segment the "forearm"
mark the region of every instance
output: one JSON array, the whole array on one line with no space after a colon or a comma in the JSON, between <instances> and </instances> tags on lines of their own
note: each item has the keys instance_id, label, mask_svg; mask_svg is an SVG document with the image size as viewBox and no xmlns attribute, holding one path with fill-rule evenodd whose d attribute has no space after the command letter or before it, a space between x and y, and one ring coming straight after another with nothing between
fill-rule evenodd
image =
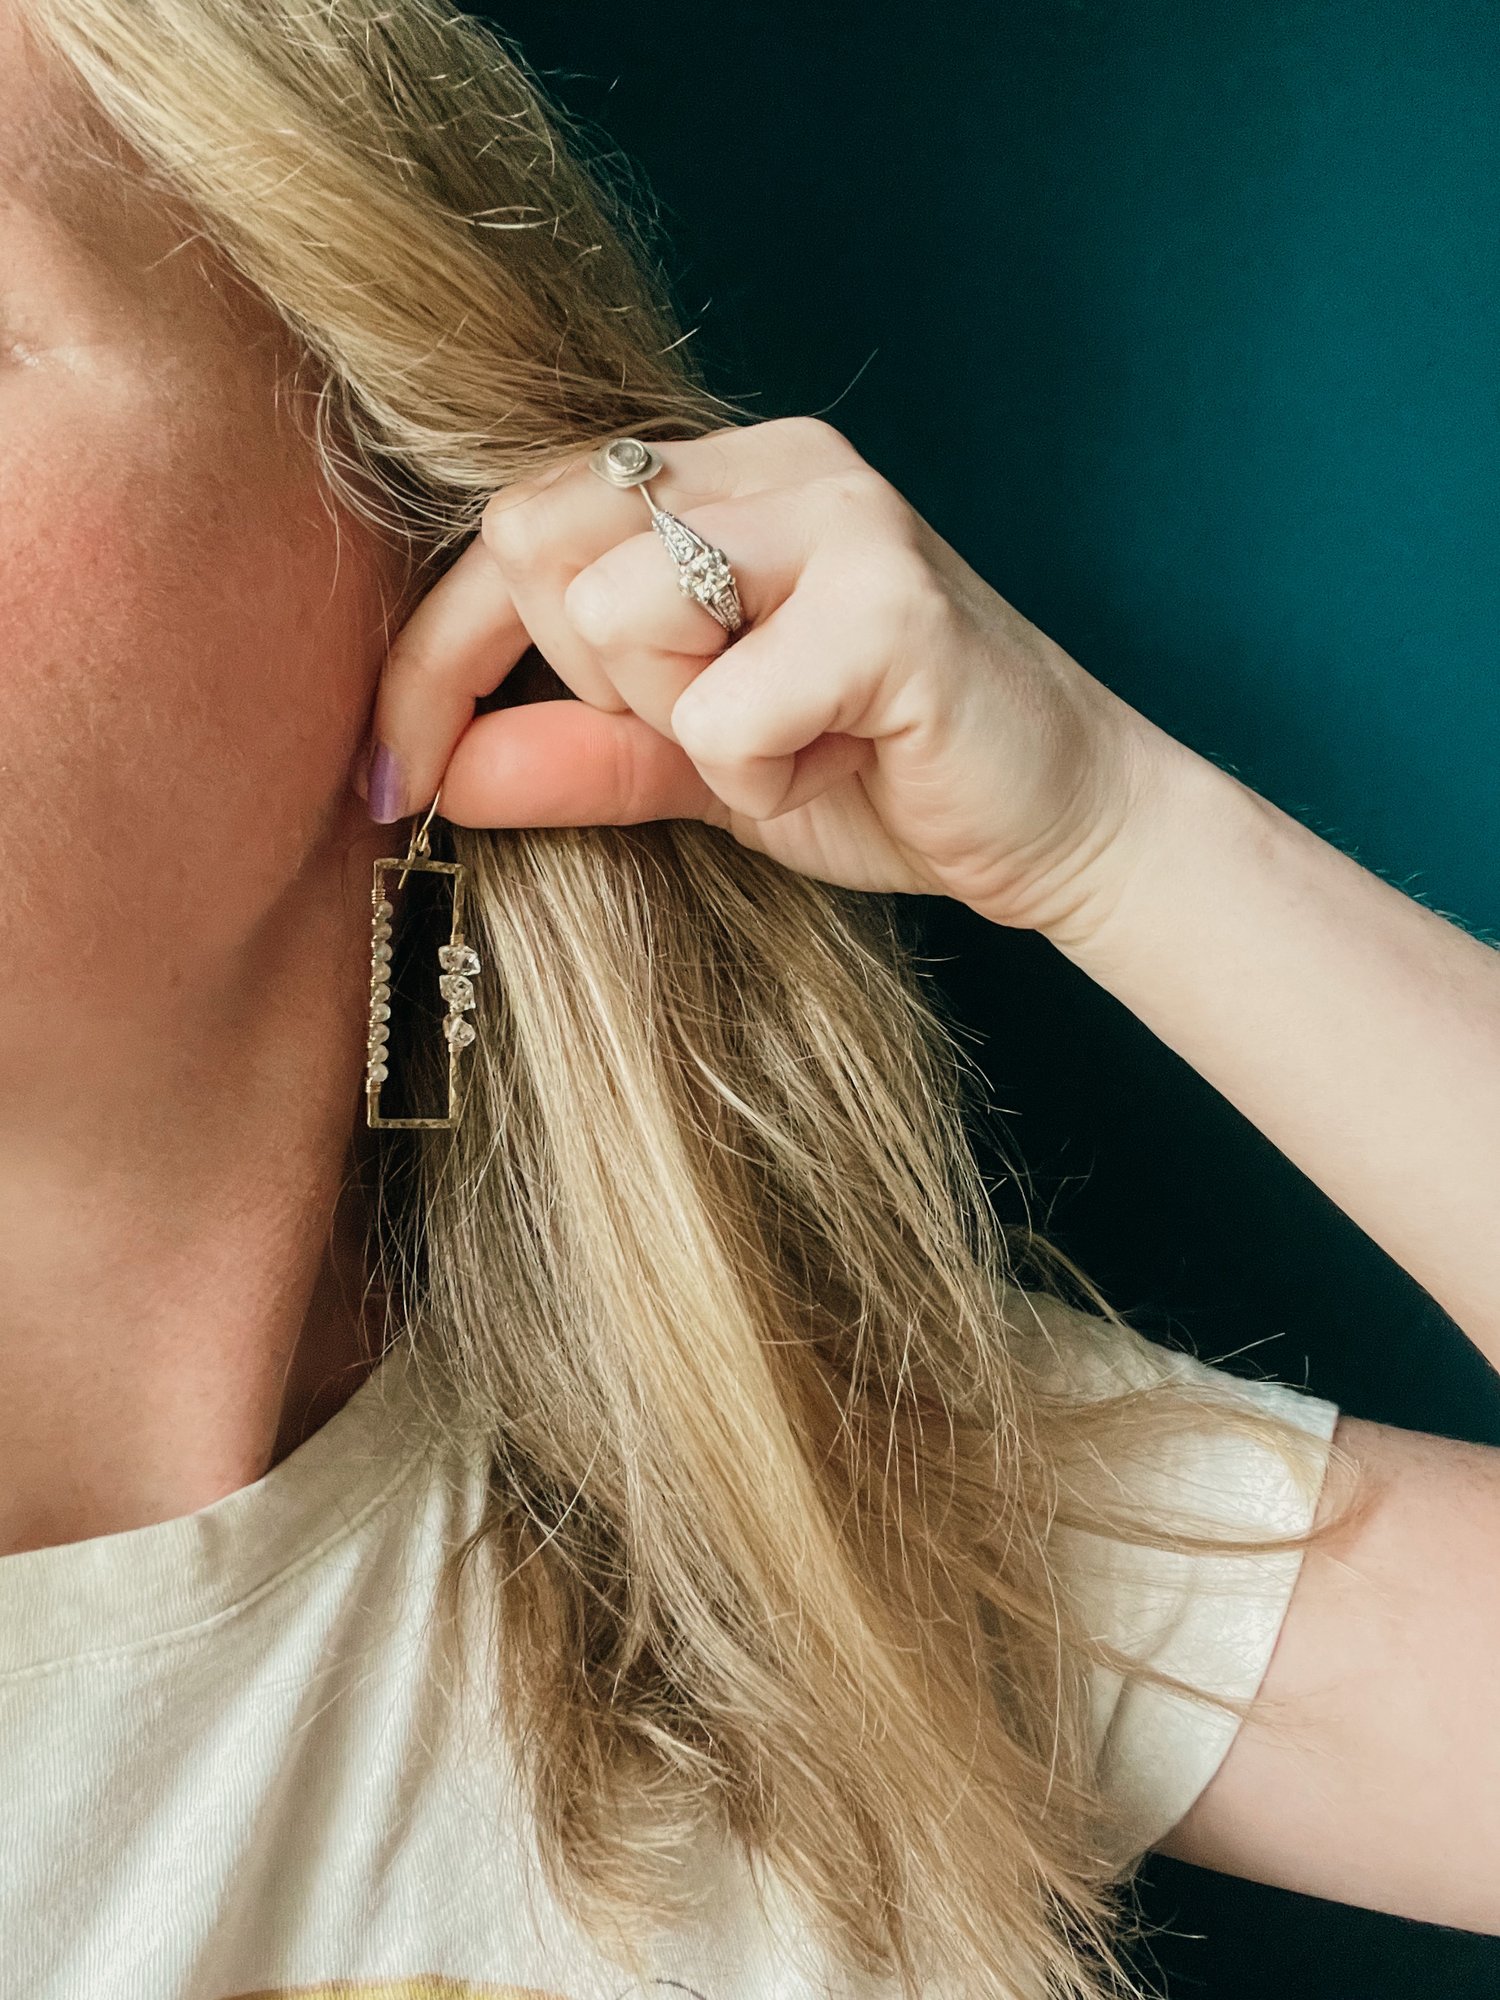
<instances>
[{"instance_id":1,"label":"forearm","mask_svg":"<svg viewBox=\"0 0 1500 2000\"><path fill-rule=\"evenodd\" d=\"M1389 885L1233 777L1152 727L1163 748L1154 806L1136 827L1125 865L1089 914L1044 934L1211 1083L1428 1291L1496 1367L1500 1367L1500 954Z\"/></svg>"}]
</instances>

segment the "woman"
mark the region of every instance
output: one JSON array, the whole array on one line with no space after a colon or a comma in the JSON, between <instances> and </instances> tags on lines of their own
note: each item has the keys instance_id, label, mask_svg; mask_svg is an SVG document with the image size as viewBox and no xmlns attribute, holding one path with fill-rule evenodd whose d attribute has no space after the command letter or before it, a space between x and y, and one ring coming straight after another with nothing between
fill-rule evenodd
<instances>
[{"instance_id":1,"label":"woman","mask_svg":"<svg viewBox=\"0 0 1500 2000\"><path fill-rule=\"evenodd\" d=\"M1161 733L1008 606L825 424L749 422L695 379L625 213L592 183L515 59L439 0L0 0L7 922L0 1662L6 1976L16 1994L149 1996L940 1992L1001 1996L1119 1991L1130 1866L1151 1846L1268 1881L1484 1931L1500 1927L1489 1677L1500 1619L1477 1590L1500 1520L1495 1453L1342 1418L1329 1402L1233 1377L1147 1343L1045 1242L1003 1242L962 1129L964 1075L882 912L889 893L940 893L1049 938L1212 1080L1418 1278L1492 1359L1500 1355L1496 959ZM454 866L446 1036L398 1042L386 970L422 941L405 860ZM661 514L685 522L730 564L688 595Z\"/></svg>"}]
</instances>

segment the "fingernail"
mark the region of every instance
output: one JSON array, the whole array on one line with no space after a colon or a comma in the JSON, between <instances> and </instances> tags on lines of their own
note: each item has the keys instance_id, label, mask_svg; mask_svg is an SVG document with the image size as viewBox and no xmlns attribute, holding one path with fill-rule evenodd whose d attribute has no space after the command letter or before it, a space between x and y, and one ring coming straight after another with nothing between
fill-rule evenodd
<instances>
[{"instance_id":1,"label":"fingernail","mask_svg":"<svg viewBox=\"0 0 1500 2000\"><path fill-rule=\"evenodd\" d=\"M368 806L371 819L379 823L391 823L401 816L403 797L402 781L397 759L384 742L377 744L370 764L368 778Z\"/></svg>"}]
</instances>

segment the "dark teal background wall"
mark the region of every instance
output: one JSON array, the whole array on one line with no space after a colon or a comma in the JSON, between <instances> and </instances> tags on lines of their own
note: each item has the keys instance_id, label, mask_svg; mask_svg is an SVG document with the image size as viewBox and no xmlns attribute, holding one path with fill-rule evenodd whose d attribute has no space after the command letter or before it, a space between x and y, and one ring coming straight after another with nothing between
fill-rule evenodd
<instances>
[{"instance_id":1,"label":"dark teal background wall","mask_svg":"<svg viewBox=\"0 0 1500 2000\"><path fill-rule=\"evenodd\" d=\"M917 6L716 3L672 13L608 0L521 0L493 11L558 97L623 147L655 192L678 296L722 390L758 394L764 414L826 413L997 589L1125 698L1410 892L1492 938L1500 921L1500 6L1493 0L1007 0ZM1031 1168L1036 1219L1142 1324L1241 1369L1281 1374L1382 1421L1500 1443L1500 1382L1418 1288L1185 1065L1045 944L927 901L909 906L914 932L956 1014L977 1033L1005 1141ZM1142 1884L1158 1970L1170 1994L1367 2000L1416 1990L1461 2000L1500 1992L1500 1943L1301 1899L1156 1859Z\"/></svg>"}]
</instances>

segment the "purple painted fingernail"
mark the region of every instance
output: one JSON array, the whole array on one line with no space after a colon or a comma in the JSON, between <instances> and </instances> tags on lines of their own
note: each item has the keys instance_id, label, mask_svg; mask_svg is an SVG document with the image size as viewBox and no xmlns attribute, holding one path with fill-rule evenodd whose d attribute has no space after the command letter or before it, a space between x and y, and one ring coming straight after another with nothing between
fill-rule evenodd
<instances>
[{"instance_id":1,"label":"purple painted fingernail","mask_svg":"<svg viewBox=\"0 0 1500 2000\"><path fill-rule=\"evenodd\" d=\"M384 742L377 745L369 767L368 790L368 806L371 819L379 823L390 823L402 816L403 788L399 766L393 753Z\"/></svg>"}]
</instances>

